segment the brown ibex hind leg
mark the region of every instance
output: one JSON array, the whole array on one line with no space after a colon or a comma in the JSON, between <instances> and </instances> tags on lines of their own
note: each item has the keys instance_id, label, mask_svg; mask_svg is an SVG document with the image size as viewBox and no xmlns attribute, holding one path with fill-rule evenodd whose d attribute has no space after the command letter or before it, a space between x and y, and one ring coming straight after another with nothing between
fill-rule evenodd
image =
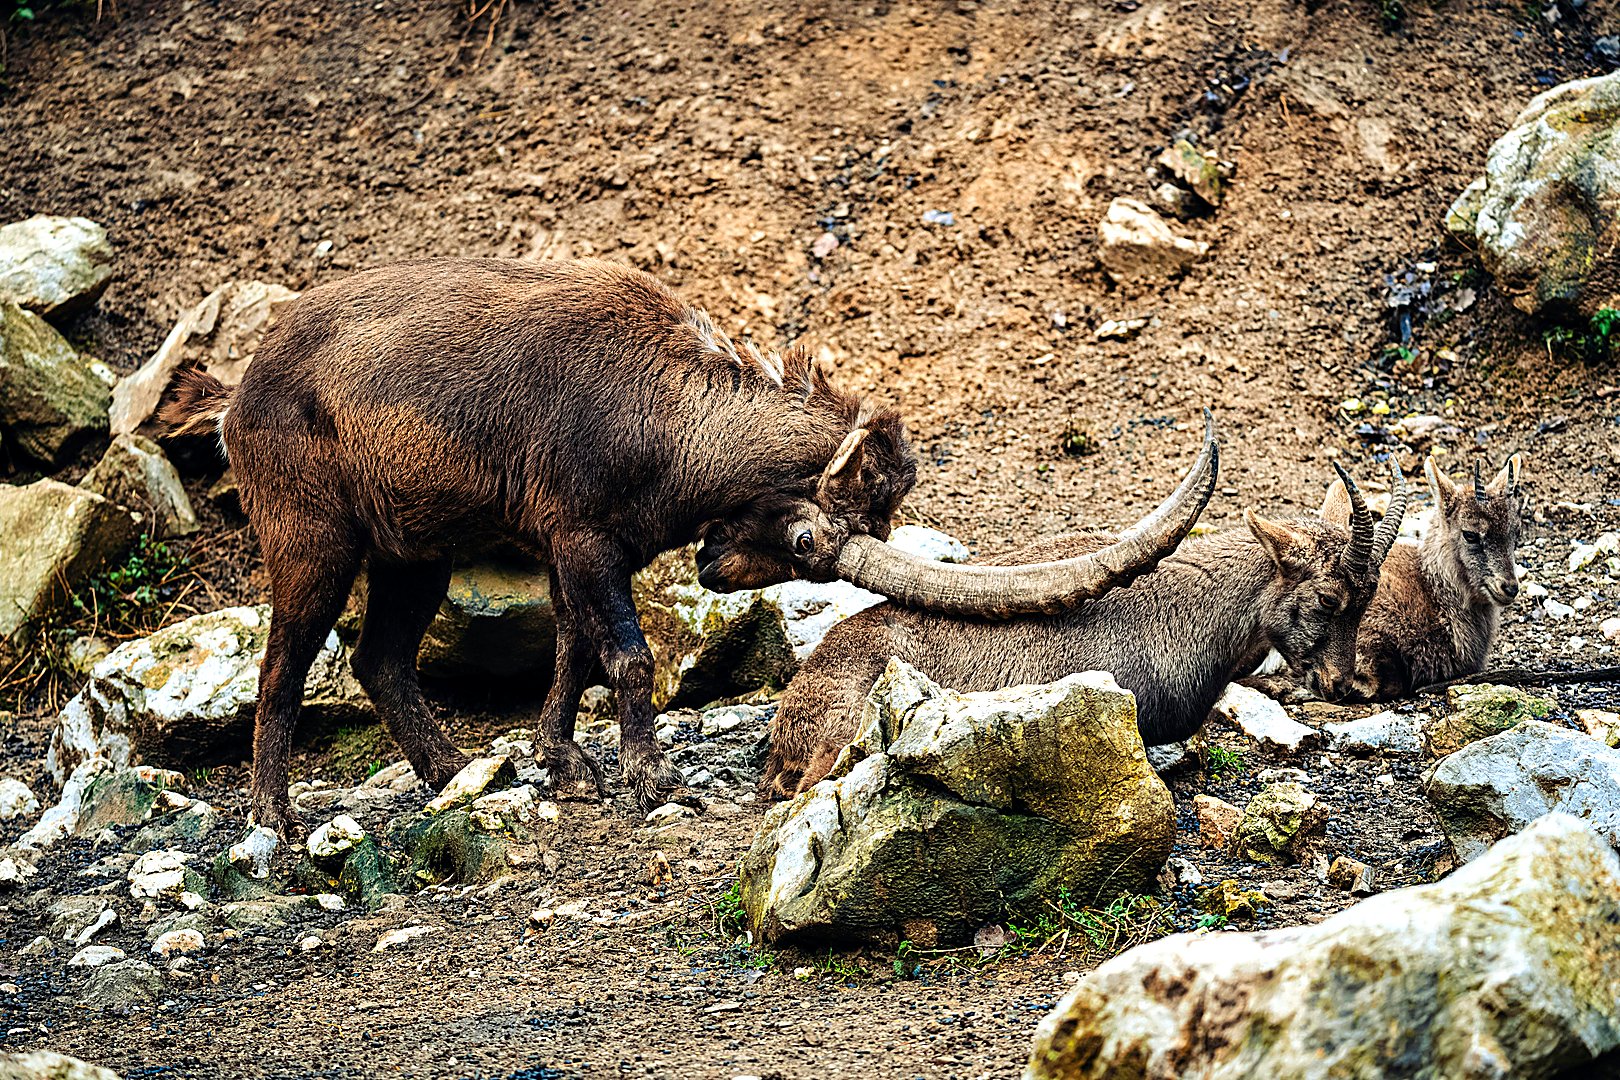
<instances>
[{"instance_id":1,"label":"brown ibex hind leg","mask_svg":"<svg viewBox=\"0 0 1620 1080\"><path fill-rule=\"evenodd\" d=\"M291 744L309 668L331 630L347 598L358 565L358 553L351 541L318 523L300 522L283 516L263 549L271 584L273 611L265 657L262 663L254 730L251 805L252 820L291 839L302 833L302 824L292 811L288 795L288 771Z\"/></svg>"},{"instance_id":2,"label":"brown ibex hind leg","mask_svg":"<svg viewBox=\"0 0 1620 1080\"><path fill-rule=\"evenodd\" d=\"M554 677L541 712L539 727L543 743L542 752L555 794L564 797L574 797L593 792L597 798L606 798L606 789L600 766L573 738L579 702L595 656L595 647L587 635L581 633L572 611L564 600L557 573L551 574L551 596L557 631L556 658Z\"/></svg>"},{"instance_id":3,"label":"brown ibex hind leg","mask_svg":"<svg viewBox=\"0 0 1620 1080\"><path fill-rule=\"evenodd\" d=\"M405 564L384 562L374 557L368 571L366 614L352 663L354 673L370 697L386 727L422 781L441 789L469 760L448 740L421 693L415 661L421 640L445 596L450 575L449 560Z\"/></svg>"}]
</instances>

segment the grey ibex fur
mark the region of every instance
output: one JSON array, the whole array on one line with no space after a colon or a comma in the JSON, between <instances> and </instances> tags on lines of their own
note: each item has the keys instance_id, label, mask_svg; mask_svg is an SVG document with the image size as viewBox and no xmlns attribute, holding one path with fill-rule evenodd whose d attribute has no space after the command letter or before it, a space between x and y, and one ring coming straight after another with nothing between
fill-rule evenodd
<instances>
[{"instance_id":1,"label":"grey ibex fur","mask_svg":"<svg viewBox=\"0 0 1620 1080\"><path fill-rule=\"evenodd\" d=\"M913 559L884 545L896 506L914 483L915 465L899 416L836 388L802 348L771 356L731 338L649 275L608 262L554 264L444 259L388 266L315 288L284 309L236 390L190 372L162 415L178 432L219 432L269 571L274 611L255 718L252 810L255 820L287 833L299 828L287 796L289 751L307 670L365 562L369 596L353 669L420 778L439 787L466 763L432 717L418 685L414 656L444 595L453 558L495 539L514 542L548 563L558 632L555 676L540 716L545 758L560 788L602 783L599 768L573 741L576 710L593 659L599 658L617 694L623 776L646 807L680 780L655 744L651 701L652 659L631 597L631 575L661 552L702 538L701 579L713 589L756 587L799 577L824 581L840 576L940 610L994 614L1058 609L1101 594L1153 565L1190 527L1202 505L1190 497L1162 508L1121 545L1037 570L952 568Z\"/></svg>"},{"instance_id":2,"label":"grey ibex fur","mask_svg":"<svg viewBox=\"0 0 1620 1080\"><path fill-rule=\"evenodd\" d=\"M1349 700L1384 701L1408 695L1416 688L1482 672L1498 629L1500 614L1519 594L1514 558L1521 531L1520 458L1516 453L1490 483L1483 482L1479 461L1474 464L1472 485L1465 489L1453 483L1431 456L1425 462L1425 473L1437 507L1421 544L1397 544L1386 561L1377 593L1364 619L1359 639L1356 676L1344 697Z\"/></svg>"},{"instance_id":3,"label":"grey ibex fur","mask_svg":"<svg viewBox=\"0 0 1620 1080\"><path fill-rule=\"evenodd\" d=\"M1377 586L1380 565L1394 541L1407 497L1398 467L1390 464L1397 485L1388 515L1376 525L1358 490L1342 468L1317 517L1282 522L1245 512L1247 528L1190 540L1133 584L1068 613L995 622L949 617L882 604L858 614L831 629L786 690L775 718L762 790L772 797L788 797L820 781L857 728L867 694L891 657L899 657L945 686L964 692L1051 681L1073 672L1105 669L1136 696L1140 732L1148 745L1179 741L1196 732L1223 688L1274 649L1308 680L1328 691L1350 683L1357 632ZM997 561L1007 564L1073 556L1108 543L1109 537L1090 533L1037 543Z\"/></svg>"}]
</instances>

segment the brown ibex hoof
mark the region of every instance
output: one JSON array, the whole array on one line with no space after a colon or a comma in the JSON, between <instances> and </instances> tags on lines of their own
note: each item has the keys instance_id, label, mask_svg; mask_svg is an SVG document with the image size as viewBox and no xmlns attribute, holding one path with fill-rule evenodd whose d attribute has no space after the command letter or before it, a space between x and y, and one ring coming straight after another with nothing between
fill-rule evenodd
<instances>
[{"instance_id":1,"label":"brown ibex hoof","mask_svg":"<svg viewBox=\"0 0 1620 1080\"><path fill-rule=\"evenodd\" d=\"M685 783L681 772L670 764L656 747L642 748L621 748L622 775L642 812L647 813L670 801L672 797Z\"/></svg>"},{"instance_id":2,"label":"brown ibex hoof","mask_svg":"<svg viewBox=\"0 0 1620 1080\"><path fill-rule=\"evenodd\" d=\"M441 790L471 762L470 758L458 752L434 760L418 771L418 778L436 790Z\"/></svg>"},{"instance_id":3,"label":"brown ibex hoof","mask_svg":"<svg viewBox=\"0 0 1620 1080\"><path fill-rule=\"evenodd\" d=\"M261 801L255 800L250 815L250 826L271 828L285 843L295 846L301 844L307 835L308 831L302 819L292 810L289 802L284 799L278 803L272 800Z\"/></svg>"},{"instance_id":4,"label":"brown ibex hoof","mask_svg":"<svg viewBox=\"0 0 1620 1080\"><path fill-rule=\"evenodd\" d=\"M600 766L578 743L568 742L545 745L542 749L542 760L549 773L553 797L569 799L605 799L608 795Z\"/></svg>"}]
</instances>

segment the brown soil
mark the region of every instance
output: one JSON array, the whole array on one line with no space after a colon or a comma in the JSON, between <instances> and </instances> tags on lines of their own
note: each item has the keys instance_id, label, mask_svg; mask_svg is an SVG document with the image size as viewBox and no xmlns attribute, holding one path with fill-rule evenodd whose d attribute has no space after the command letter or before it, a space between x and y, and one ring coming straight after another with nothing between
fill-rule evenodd
<instances>
[{"instance_id":1,"label":"brown soil","mask_svg":"<svg viewBox=\"0 0 1620 1080\"><path fill-rule=\"evenodd\" d=\"M1279 514L1315 507L1335 456L1371 477L1374 455L1396 449L1410 477L1421 459L1386 440L1378 415L1341 411L1345 398L1389 402L1390 417L1451 409L1453 460L1523 451L1540 525L1521 560L1539 572L1620 518L1616 370L1548 350L1534 326L1478 279L1478 301L1455 317L1417 318L1411 363L1391 362L1400 314L1384 300L1390 274L1456 294L1472 259L1443 238L1441 216L1522 104L1543 87L1598 71L1587 53L1606 15L1547 19L1519 4L1412 3L1403 29L1386 31L1373 3L1117 3L794 4L781 1L508 5L492 30L455 3L123 2L99 22L73 8L10 31L0 123L0 221L39 212L87 215L107 225L120 251L120 278L70 336L122 372L149 356L177 314L227 278L259 278L299 288L401 257L455 254L620 258L662 275L732 328L774 345L804 339L847 380L902 404L925 463L907 515L958 534L986 555L1074 525L1122 525L1161 498L1193 455L1198 410L1213 407L1224 433L1223 490L1206 517L1219 527L1249 504ZM734 944L710 911L761 810L642 834L622 798L603 810L567 804L559 867L482 896L424 893L402 914L331 924L331 945L309 955L267 938L206 958L164 1009L116 1021L72 1007L78 976L17 960L4 1047L58 1047L139 1076L1014 1076L1036 1021L1087 957L1053 948L980 967L930 957L917 978L895 979L890 955L763 953ZM1179 283L1140 292L1111 286L1095 260L1095 225L1114 196L1150 197L1146 167L1184 129L1237 164L1237 179L1219 212L1183 227L1213 248ZM1383 762L1310 765L1313 784L1339 806L1334 843L1380 868L1381 888L1423 879L1440 836L1406 765L1391 789L1372 784ZM230 513L210 510L196 607L265 597L251 536ZM1187 853L1205 872L1267 883L1283 899L1261 924L1310 921L1350 903L1301 870L1258 873L1199 852L1184 820ZM1551 627L1521 608L1498 653L1507 663L1599 662L1566 644L1616 610L1612 591L1575 622ZM621 913L677 897L679 914L653 926L579 924L531 937L524 918L536 904L584 899ZM526 707L446 698L446 721L467 744L524 721ZM1240 801L1267 761L1250 751L1241 775L1176 779L1178 806L1205 790ZM436 943L373 956L376 933L411 916L448 928ZM42 716L7 734L7 771L37 781ZM677 866L674 890L654 898L644 868L654 846ZM240 768L213 776L204 796L240 814ZM21 901L8 913L7 954L33 937L37 912ZM1131 340L1094 340L1102 321L1150 316ZM180 459L199 498L219 466L189 452ZM315 743L298 768L332 777L333 756ZM809 251L824 230L841 242L824 260ZM1067 435L1084 434L1095 454L1065 455ZM144 951L137 927L112 943Z\"/></svg>"}]
</instances>

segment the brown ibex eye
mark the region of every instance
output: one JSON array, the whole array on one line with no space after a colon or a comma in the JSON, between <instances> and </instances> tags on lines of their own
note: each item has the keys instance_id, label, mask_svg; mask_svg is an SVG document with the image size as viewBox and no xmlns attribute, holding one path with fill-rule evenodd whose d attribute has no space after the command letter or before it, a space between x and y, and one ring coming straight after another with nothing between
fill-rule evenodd
<instances>
[{"instance_id":1,"label":"brown ibex eye","mask_svg":"<svg viewBox=\"0 0 1620 1080\"><path fill-rule=\"evenodd\" d=\"M804 530L799 533L796 538L794 544L795 550L800 554L808 554L814 549L814 539L811 530Z\"/></svg>"},{"instance_id":2,"label":"brown ibex eye","mask_svg":"<svg viewBox=\"0 0 1620 1080\"><path fill-rule=\"evenodd\" d=\"M1466 543L1477 547L1483 539L1479 533L1465 530L1462 535Z\"/></svg>"}]
</instances>

